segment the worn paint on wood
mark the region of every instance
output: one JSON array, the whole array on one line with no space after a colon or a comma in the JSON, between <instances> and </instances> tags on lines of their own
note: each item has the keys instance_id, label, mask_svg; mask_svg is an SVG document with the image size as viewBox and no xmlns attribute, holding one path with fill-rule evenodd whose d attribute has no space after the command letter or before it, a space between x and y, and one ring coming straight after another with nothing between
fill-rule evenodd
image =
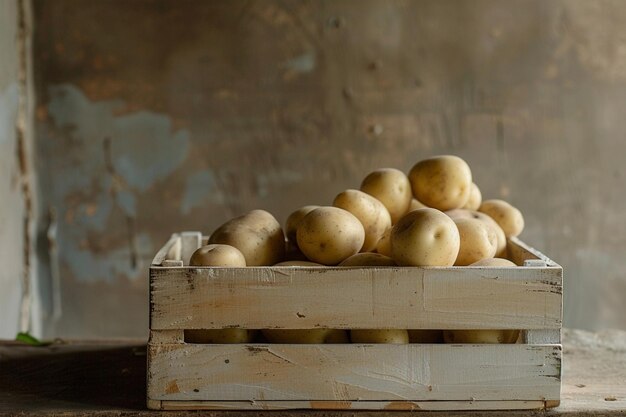
<instances>
[{"instance_id":1,"label":"worn paint on wood","mask_svg":"<svg viewBox=\"0 0 626 417\"><path fill-rule=\"evenodd\" d=\"M363 345L359 344L315 345L220 345L168 344L149 346L148 383L148 398L160 400L260 401L269 400L345 401L413 401L532 400L559 400L561 347L557 345L532 346L528 345ZM167 389L175 383L176 389Z\"/></svg>"}]
</instances>

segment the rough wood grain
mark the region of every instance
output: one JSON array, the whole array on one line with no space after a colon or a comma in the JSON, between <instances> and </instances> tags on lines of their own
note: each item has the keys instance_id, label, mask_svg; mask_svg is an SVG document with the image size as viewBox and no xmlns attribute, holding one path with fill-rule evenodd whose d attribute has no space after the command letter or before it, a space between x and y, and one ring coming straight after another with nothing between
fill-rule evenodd
<instances>
[{"instance_id":1,"label":"rough wood grain","mask_svg":"<svg viewBox=\"0 0 626 417\"><path fill-rule=\"evenodd\" d=\"M210 401L163 401L159 402L160 409L169 410L292 410L296 409L321 410L375 410L398 411L483 410L522 410L542 409L546 408L546 401L275 401L261 400L259 401L232 401L228 402Z\"/></svg>"},{"instance_id":2,"label":"rough wood grain","mask_svg":"<svg viewBox=\"0 0 626 417\"><path fill-rule=\"evenodd\" d=\"M561 324L562 285L560 268L336 268L209 268L151 269L151 329L177 329L237 327L250 328L413 328L456 329L471 328L537 329L559 328Z\"/></svg>"},{"instance_id":3,"label":"rough wood grain","mask_svg":"<svg viewBox=\"0 0 626 417\"><path fill-rule=\"evenodd\" d=\"M556 400L559 399L561 346L498 345L237 345L210 345L172 344L149 346L148 398L160 400L201 400L224 401L268 400L347 401L365 400L374 401L459 401L482 400Z\"/></svg>"}]
</instances>

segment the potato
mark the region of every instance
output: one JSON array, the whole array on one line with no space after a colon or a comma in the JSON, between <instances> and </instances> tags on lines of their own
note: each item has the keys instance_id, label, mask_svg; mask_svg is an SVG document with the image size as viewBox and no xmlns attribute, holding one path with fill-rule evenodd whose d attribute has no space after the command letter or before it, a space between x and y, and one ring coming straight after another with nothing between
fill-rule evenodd
<instances>
[{"instance_id":1,"label":"potato","mask_svg":"<svg viewBox=\"0 0 626 417\"><path fill-rule=\"evenodd\" d=\"M300 208L290 214L287 219L285 225L285 234L287 238L290 242L296 242L296 234L297 228L301 220L309 213L313 210L320 207L316 205L308 205Z\"/></svg>"},{"instance_id":2,"label":"potato","mask_svg":"<svg viewBox=\"0 0 626 417\"><path fill-rule=\"evenodd\" d=\"M377 245L376 252L382 255L389 257L391 257L391 253L390 238L392 228L389 228L383 235L379 241Z\"/></svg>"},{"instance_id":3,"label":"potato","mask_svg":"<svg viewBox=\"0 0 626 417\"><path fill-rule=\"evenodd\" d=\"M444 212L453 219L460 218L474 218L482 221L493 229L497 236L498 240L498 245L495 257L505 257L506 253L507 239L501 227L489 216L484 213L463 209L456 209Z\"/></svg>"},{"instance_id":4,"label":"potato","mask_svg":"<svg viewBox=\"0 0 626 417\"><path fill-rule=\"evenodd\" d=\"M445 343L464 344L462 343L475 344L511 344L516 342L519 336L520 332L519 330L444 330L443 334Z\"/></svg>"},{"instance_id":5,"label":"potato","mask_svg":"<svg viewBox=\"0 0 626 417\"><path fill-rule=\"evenodd\" d=\"M402 171L392 168L383 168L374 171L366 176L361 185L360 190L372 196L381 201L388 211L390 215L393 225L407 212L412 196L412 192L411 185L407 177Z\"/></svg>"},{"instance_id":6,"label":"potato","mask_svg":"<svg viewBox=\"0 0 626 417\"><path fill-rule=\"evenodd\" d=\"M255 332L254 330L241 329L237 328L229 328L225 329L192 329L184 331L185 343L216 344L250 343L253 340Z\"/></svg>"},{"instance_id":7,"label":"potato","mask_svg":"<svg viewBox=\"0 0 626 417\"><path fill-rule=\"evenodd\" d=\"M495 220L502 229L507 237L514 237L519 235L522 231L524 227L524 220L520 211L506 201L495 199L484 201L477 210L488 215Z\"/></svg>"},{"instance_id":8,"label":"potato","mask_svg":"<svg viewBox=\"0 0 626 417\"><path fill-rule=\"evenodd\" d=\"M517 265L511 261L507 259L499 258L486 258L471 264L470 266L496 267L516 267Z\"/></svg>"},{"instance_id":9,"label":"potato","mask_svg":"<svg viewBox=\"0 0 626 417\"><path fill-rule=\"evenodd\" d=\"M400 265L413 266L449 266L453 265L458 255L460 244L459 232L453 220L439 210L428 208L416 210L407 214L393 227L390 237L392 258Z\"/></svg>"},{"instance_id":10,"label":"potato","mask_svg":"<svg viewBox=\"0 0 626 417\"><path fill-rule=\"evenodd\" d=\"M493 229L480 220L476 219L459 218L454 220L459 232L460 238L460 247L457 258L454 265L459 266L466 266L483 259L487 258L491 258L495 255L498 244L497 236Z\"/></svg>"},{"instance_id":11,"label":"potato","mask_svg":"<svg viewBox=\"0 0 626 417\"><path fill-rule=\"evenodd\" d=\"M470 210L478 210L481 204L482 200L482 195L480 190L476 184L472 182L471 189L469 198L465 205L462 208Z\"/></svg>"},{"instance_id":12,"label":"potato","mask_svg":"<svg viewBox=\"0 0 626 417\"><path fill-rule=\"evenodd\" d=\"M348 258L338 265L341 266L398 266L390 257L377 253L358 253Z\"/></svg>"},{"instance_id":13,"label":"potato","mask_svg":"<svg viewBox=\"0 0 626 417\"><path fill-rule=\"evenodd\" d=\"M188 264L191 266L212 266L235 267L245 267L246 263L245 258L239 250L233 246L220 244L212 244L210 245L202 246L193 253Z\"/></svg>"},{"instance_id":14,"label":"potato","mask_svg":"<svg viewBox=\"0 0 626 417\"><path fill-rule=\"evenodd\" d=\"M386 230L391 227L391 219L388 211L384 205L377 199L361 191L349 189L337 195L333 202L333 206L343 209L353 214L362 223L365 233L365 237L361 252L367 252L375 249L378 242Z\"/></svg>"},{"instance_id":15,"label":"potato","mask_svg":"<svg viewBox=\"0 0 626 417\"><path fill-rule=\"evenodd\" d=\"M348 339L346 331L334 329L265 329L261 331L270 343L306 344L339 343L346 343Z\"/></svg>"},{"instance_id":16,"label":"potato","mask_svg":"<svg viewBox=\"0 0 626 417\"><path fill-rule=\"evenodd\" d=\"M425 205L416 199L414 198L412 198L408 209L407 212L407 213L418 209L424 208L428 208L429 207Z\"/></svg>"},{"instance_id":17,"label":"potato","mask_svg":"<svg viewBox=\"0 0 626 417\"><path fill-rule=\"evenodd\" d=\"M298 260L294 260L292 261L286 261L275 264L274 266L325 266L323 265L318 263L307 261Z\"/></svg>"},{"instance_id":18,"label":"potato","mask_svg":"<svg viewBox=\"0 0 626 417\"><path fill-rule=\"evenodd\" d=\"M365 239L365 232L361 223L354 215L347 211L336 207L321 207L312 211L303 218L297 229L297 243L303 254L310 260L326 265L336 265L351 256L359 252Z\"/></svg>"},{"instance_id":19,"label":"potato","mask_svg":"<svg viewBox=\"0 0 626 417\"><path fill-rule=\"evenodd\" d=\"M283 260L285 253L285 238L281 227L277 220L269 213L263 210L253 210L244 215L230 220L214 231L209 240L208 244L223 244L230 245L238 249L245 258L247 266L266 266L273 265Z\"/></svg>"},{"instance_id":20,"label":"potato","mask_svg":"<svg viewBox=\"0 0 626 417\"><path fill-rule=\"evenodd\" d=\"M441 330L417 329L415 330L408 330L408 332L410 343L443 343L443 331Z\"/></svg>"},{"instance_id":21,"label":"potato","mask_svg":"<svg viewBox=\"0 0 626 417\"><path fill-rule=\"evenodd\" d=\"M412 187L414 198L426 205L443 211L461 207L465 205L470 197L472 180L471 170L464 160L456 156L446 155L429 158L419 162L409 171L409 179Z\"/></svg>"},{"instance_id":22,"label":"potato","mask_svg":"<svg viewBox=\"0 0 626 417\"><path fill-rule=\"evenodd\" d=\"M361 343L372 344L376 343L393 344L405 344L409 343L409 338L407 330L399 329L354 329L350 331L350 338L353 343Z\"/></svg>"}]
</instances>

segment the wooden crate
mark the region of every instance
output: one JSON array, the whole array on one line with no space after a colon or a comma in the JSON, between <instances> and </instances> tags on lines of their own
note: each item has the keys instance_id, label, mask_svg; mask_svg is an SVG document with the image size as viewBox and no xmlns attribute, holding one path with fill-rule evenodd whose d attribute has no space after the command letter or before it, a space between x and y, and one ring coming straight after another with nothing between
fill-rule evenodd
<instances>
[{"instance_id":1,"label":"wooden crate","mask_svg":"<svg viewBox=\"0 0 626 417\"><path fill-rule=\"evenodd\" d=\"M200 233L188 232L174 235L155 257L150 270L150 339L148 349L148 407L154 409L333 409L443 410L538 409L557 406L559 402L561 374L562 267L515 238L509 241L509 258L524 268L444 267L356 267L300 268L278 267L219 268L186 266L192 252L204 242ZM523 329L519 344L498 345L478 344L419 344L397 345L369 344L185 344L184 329L213 329L230 327L253 329L275 328L296 329L323 328L478 329Z\"/></svg>"}]
</instances>

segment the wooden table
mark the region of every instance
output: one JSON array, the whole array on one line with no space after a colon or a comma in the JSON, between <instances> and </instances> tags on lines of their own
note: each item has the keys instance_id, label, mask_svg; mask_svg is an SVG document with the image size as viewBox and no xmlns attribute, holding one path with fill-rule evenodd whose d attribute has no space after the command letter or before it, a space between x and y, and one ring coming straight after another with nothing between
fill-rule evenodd
<instances>
[{"instance_id":1,"label":"wooden table","mask_svg":"<svg viewBox=\"0 0 626 417\"><path fill-rule=\"evenodd\" d=\"M62 415L67 417L88 415L111 416L180 416L190 414L199 414L213 416L233 416L242 413L230 411L210 412L150 411L145 408L145 391L146 355L145 344L140 341L90 342L75 342L69 343L57 343L47 347L32 347L10 342L0 342L0 416L19 415ZM610 331L592 333L575 330L564 330L564 376L561 407L547 411L524 411L506 412L505 415L524 416L543 414L551 416L626 415L626 331ZM314 416L318 417L353 416L383 417L393 415L406 415L408 412L300 411L245 412L256 417ZM428 415L454 416L468 416L503 415L503 412L429 412Z\"/></svg>"}]
</instances>

